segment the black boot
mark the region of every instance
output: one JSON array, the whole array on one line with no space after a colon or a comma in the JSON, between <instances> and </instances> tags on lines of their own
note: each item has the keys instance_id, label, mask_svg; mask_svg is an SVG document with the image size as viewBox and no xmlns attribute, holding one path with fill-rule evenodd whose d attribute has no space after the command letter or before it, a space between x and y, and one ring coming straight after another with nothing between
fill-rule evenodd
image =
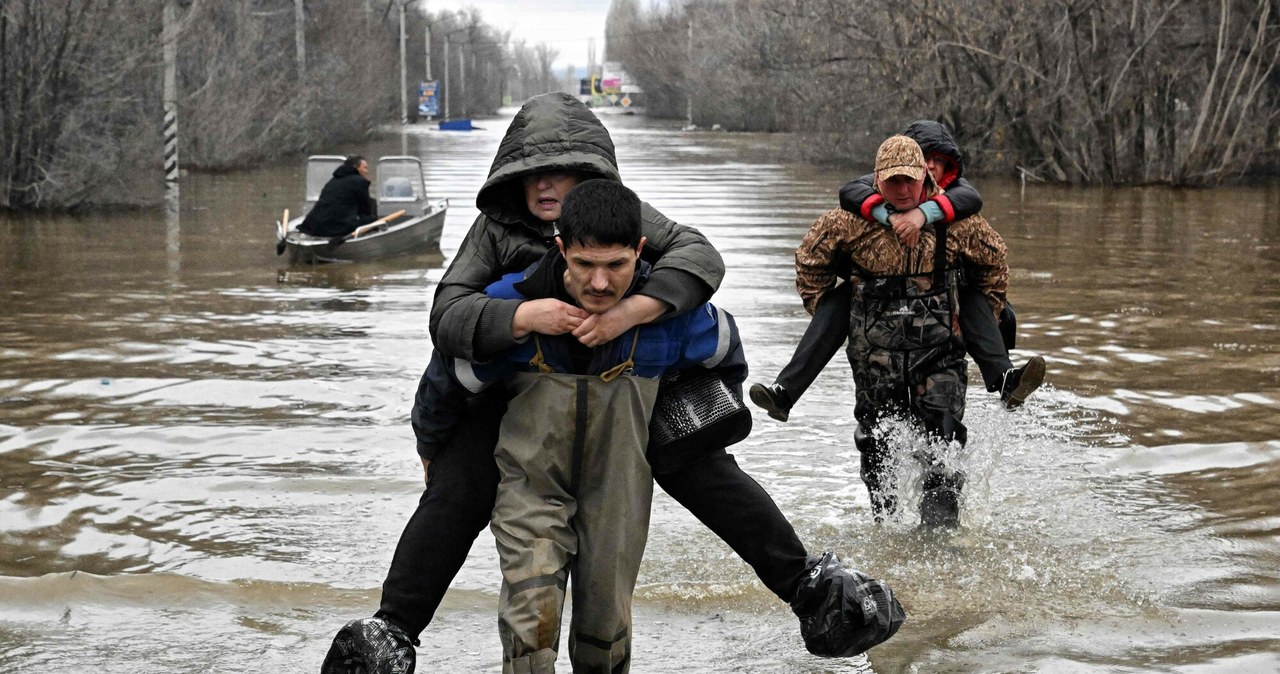
<instances>
[{"instance_id":1,"label":"black boot","mask_svg":"<svg viewBox=\"0 0 1280 674\"><path fill-rule=\"evenodd\" d=\"M960 497L964 482L964 473L947 469L937 464L929 469L924 478L923 493L920 507L921 523L926 528L936 528L955 529L959 527Z\"/></svg>"},{"instance_id":2,"label":"black boot","mask_svg":"<svg viewBox=\"0 0 1280 674\"><path fill-rule=\"evenodd\" d=\"M781 422L786 422L789 418L789 411L793 405L793 400L784 387L778 384L767 385L756 383L749 388L749 396L753 403L767 411L770 417Z\"/></svg>"},{"instance_id":3,"label":"black boot","mask_svg":"<svg viewBox=\"0 0 1280 674\"><path fill-rule=\"evenodd\" d=\"M321 674L413 674L416 663L415 642L397 626L382 618L364 618L350 621L338 632L321 666Z\"/></svg>"},{"instance_id":4,"label":"black boot","mask_svg":"<svg viewBox=\"0 0 1280 674\"><path fill-rule=\"evenodd\" d=\"M1028 360L1022 367L1011 369L1005 372L1000 392L1001 401L1005 404L1006 409L1014 409L1022 405L1030 394L1040 387L1044 379L1046 368L1045 359L1041 356L1037 355Z\"/></svg>"},{"instance_id":5,"label":"black boot","mask_svg":"<svg viewBox=\"0 0 1280 674\"><path fill-rule=\"evenodd\" d=\"M847 657L861 653L893 636L907 616L887 583L870 577L843 564L833 552L826 552L820 557L810 555L807 570L790 606L800 621L801 633L807 649L812 654L827 657Z\"/></svg>"}]
</instances>

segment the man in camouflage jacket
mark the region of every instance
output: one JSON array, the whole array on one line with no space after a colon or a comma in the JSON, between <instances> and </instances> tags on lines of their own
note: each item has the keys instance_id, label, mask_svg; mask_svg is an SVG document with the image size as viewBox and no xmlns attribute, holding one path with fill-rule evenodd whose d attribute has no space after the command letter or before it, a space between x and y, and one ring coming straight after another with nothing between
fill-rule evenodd
<instances>
[{"instance_id":1,"label":"man in camouflage jacket","mask_svg":"<svg viewBox=\"0 0 1280 674\"><path fill-rule=\"evenodd\" d=\"M855 417L860 424L854 439L862 455L863 479L870 492L874 515L878 520L896 511L893 452L889 448L880 422L892 416L903 416L922 427L935 445L964 446L966 435L963 418L967 380L963 346L956 317L955 274L962 274L980 290L996 316L1004 308L1008 277L1007 250L999 234L978 214L941 227L926 227L915 246L905 246L892 230L838 208L816 219L796 252L797 287L808 310L845 274L853 285L848 352L856 386ZM894 211L907 211L940 192L928 174L921 147L907 136L893 136L880 145L876 158L876 189ZM924 524L956 527L964 475L942 451L918 452L926 467L921 516ZM944 269L935 270L936 262L945 259ZM941 233L944 249L935 248Z\"/></svg>"}]
</instances>

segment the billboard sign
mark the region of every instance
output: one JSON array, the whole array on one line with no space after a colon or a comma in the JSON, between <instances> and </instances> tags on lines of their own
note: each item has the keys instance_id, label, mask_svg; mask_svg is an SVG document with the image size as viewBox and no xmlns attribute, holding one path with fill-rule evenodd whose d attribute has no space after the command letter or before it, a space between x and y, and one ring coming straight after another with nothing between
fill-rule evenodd
<instances>
[{"instance_id":1,"label":"billboard sign","mask_svg":"<svg viewBox=\"0 0 1280 674\"><path fill-rule=\"evenodd\" d=\"M439 101L438 90L436 81L428 81L419 83L418 92L419 99L418 110L419 116L431 118L439 116Z\"/></svg>"},{"instance_id":2,"label":"billboard sign","mask_svg":"<svg viewBox=\"0 0 1280 674\"><path fill-rule=\"evenodd\" d=\"M622 93L623 82L625 81L625 74L622 68L622 64L618 62L604 62L602 70L602 76L600 82L600 87L603 93L608 94L618 94Z\"/></svg>"}]
</instances>

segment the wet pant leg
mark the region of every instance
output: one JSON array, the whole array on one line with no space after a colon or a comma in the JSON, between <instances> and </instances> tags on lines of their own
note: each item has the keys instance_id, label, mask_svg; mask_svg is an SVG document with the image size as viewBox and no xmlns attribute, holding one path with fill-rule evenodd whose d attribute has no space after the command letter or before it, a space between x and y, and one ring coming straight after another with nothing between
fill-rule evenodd
<instances>
[{"instance_id":1,"label":"wet pant leg","mask_svg":"<svg viewBox=\"0 0 1280 674\"><path fill-rule=\"evenodd\" d=\"M853 329L858 331L850 341L848 356L855 385L854 396L855 400L854 415L858 423L854 436L855 447L860 452L861 478L868 490L874 520L879 522L897 511L897 475L895 458L887 446L874 432L883 417L900 414L905 408L910 395L905 383L906 364L904 355L871 348L858 322Z\"/></svg>"},{"instance_id":2,"label":"wet pant leg","mask_svg":"<svg viewBox=\"0 0 1280 674\"><path fill-rule=\"evenodd\" d=\"M919 394L913 399L912 411L929 435L947 441L953 441L963 447L967 441L967 429L963 423L967 374L963 360L930 374L918 387ZM925 455L921 507L922 524L955 527L959 524L960 498L966 475L954 456Z\"/></svg>"},{"instance_id":3,"label":"wet pant leg","mask_svg":"<svg viewBox=\"0 0 1280 674\"><path fill-rule=\"evenodd\" d=\"M879 522L897 511L896 478L891 457L883 443L873 436L870 428L860 424L855 431L855 445L860 454L861 477L868 490L874 520Z\"/></svg>"},{"instance_id":4,"label":"wet pant leg","mask_svg":"<svg viewBox=\"0 0 1280 674\"><path fill-rule=\"evenodd\" d=\"M394 623L415 639L430 622L449 585L465 561L470 548L479 532L488 524L493 507L498 478L493 453L500 421L506 408L500 399L484 397L468 407L459 420L456 431L431 462L429 483L402 534L384 582L380 608L376 615Z\"/></svg>"},{"instance_id":5,"label":"wet pant leg","mask_svg":"<svg viewBox=\"0 0 1280 674\"><path fill-rule=\"evenodd\" d=\"M560 630L571 562L579 551L578 537L571 524L579 509L573 477L575 470L572 454L564 445L574 444L574 418L523 408L529 400L518 395L512 401L513 411L503 420L495 456L500 478L491 526L497 548L503 579L499 599L498 634L503 649L503 674L546 674L554 671L560 640ZM554 389L557 381L549 379L544 383ZM554 436L567 433L570 439ZM572 398L566 407L573 409Z\"/></svg>"},{"instance_id":6,"label":"wet pant leg","mask_svg":"<svg viewBox=\"0 0 1280 674\"><path fill-rule=\"evenodd\" d=\"M823 295L815 307L814 313L789 362L783 367L775 381L785 389L794 404L814 381L830 360L846 342L849 334L849 315L852 292L852 284L844 281Z\"/></svg>"},{"instance_id":7,"label":"wet pant leg","mask_svg":"<svg viewBox=\"0 0 1280 674\"><path fill-rule=\"evenodd\" d=\"M643 450L658 381L624 377L607 384L590 377L529 375L516 378L517 386L528 386L512 400L512 412L503 421L496 453L501 480L491 523L503 572L499 625L505 674L540 674L551 671L558 648L566 576L570 577L574 601L569 646L574 674L626 674L631 655L631 600L647 536L653 482Z\"/></svg>"},{"instance_id":8,"label":"wet pant leg","mask_svg":"<svg viewBox=\"0 0 1280 674\"><path fill-rule=\"evenodd\" d=\"M653 476L658 485L730 546L754 571L767 588L785 602L790 602L805 571L807 552L791 525L765 490L738 466L733 456L721 448L674 472Z\"/></svg>"},{"instance_id":9,"label":"wet pant leg","mask_svg":"<svg viewBox=\"0 0 1280 674\"><path fill-rule=\"evenodd\" d=\"M571 564L573 607L568 644L574 674L624 674L630 670L632 643L632 599L647 538L653 490L653 481L642 443L636 443L637 438L647 438L647 414L639 415L617 410L620 399L592 397L592 403L607 402L614 411L605 415L613 423L593 425L583 462L578 494L579 508L572 524L578 535L580 552Z\"/></svg>"},{"instance_id":10,"label":"wet pant leg","mask_svg":"<svg viewBox=\"0 0 1280 674\"><path fill-rule=\"evenodd\" d=\"M997 320L985 296L978 287L963 284L959 289L959 322L966 350L978 366L988 391L998 391L1003 381L1003 373L1013 367Z\"/></svg>"},{"instance_id":11,"label":"wet pant leg","mask_svg":"<svg viewBox=\"0 0 1280 674\"><path fill-rule=\"evenodd\" d=\"M553 674L558 656L560 632L569 568L567 558L572 556L556 545L547 545L550 539L545 539L534 546L523 550L524 561L532 563L526 570L532 574L517 582L508 579L515 576L504 571L504 580L500 588L498 630L503 652L503 674ZM550 570L557 563L563 564L558 570ZM512 547L512 555L522 552Z\"/></svg>"},{"instance_id":12,"label":"wet pant leg","mask_svg":"<svg viewBox=\"0 0 1280 674\"><path fill-rule=\"evenodd\" d=\"M967 373L964 361L959 360L942 367L926 376L920 384L916 385L910 408L911 413L930 435L946 440L957 440L962 446L967 439L967 430L962 422L965 414L967 383Z\"/></svg>"}]
</instances>

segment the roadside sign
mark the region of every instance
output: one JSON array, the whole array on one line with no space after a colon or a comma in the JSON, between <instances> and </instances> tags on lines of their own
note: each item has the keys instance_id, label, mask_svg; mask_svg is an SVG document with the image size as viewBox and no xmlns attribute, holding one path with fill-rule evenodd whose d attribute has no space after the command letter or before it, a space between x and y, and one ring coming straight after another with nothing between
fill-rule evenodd
<instances>
[{"instance_id":1,"label":"roadside sign","mask_svg":"<svg viewBox=\"0 0 1280 674\"><path fill-rule=\"evenodd\" d=\"M435 117L439 115L439 99L436 81L426 81L420 83L418 89L419 100L418 109L419 115L423 117Z\"/></svg>"}]
</instances>

